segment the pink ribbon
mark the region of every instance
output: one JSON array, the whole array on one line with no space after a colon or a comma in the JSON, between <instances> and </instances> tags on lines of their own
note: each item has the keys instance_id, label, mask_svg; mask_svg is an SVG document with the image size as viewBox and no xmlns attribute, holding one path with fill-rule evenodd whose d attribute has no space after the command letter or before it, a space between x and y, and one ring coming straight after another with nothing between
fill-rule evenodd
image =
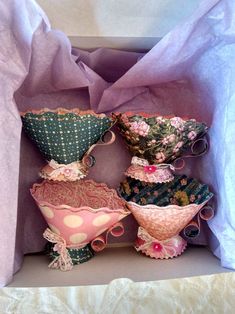
<instances>
[{"instance_id":1,"label":"pink ribbon","mask_svg":"<svg viewBox=\"0 0 235 314\"><path fill-rule=\"evenodd\" d=\"M208 151L209 147L209 143L206 137L204 138L200 138L194 141L191 146L190 148L191 152L191 154L182 156L183 157L179 157L173 161L173 166L175 169L176 170L182 170L185 166L186 163L184 159L188 158L192 158L199 157L205 155ZM202 144L203 142L203 149L198 152L197 151L196 147L198 144Z\"/></svg>"},{"instance_id":2,"label":"pink ribbon","mask_svg":"<svg viewBox=\"0 0 235 314\"><path fill-rule=\"evenodd\" d=\"M100 139L98 143L92 145L85 154L82 160L82 162L85 166L89 168L93 166L95 162L95 158L92 156L90 154L95 147L98 146L104 146L112 144L115 140L116 136L114 132L110 130L107 130L103 136ZM111 138L106 142L104 140L105 134L106 136L109 132L111 134ZM90 163L86 162L89 160Z\"/></svg>"},{"instance_id":3,"label":"pink ribbon","mask_svg":"<svg viewBox=\"0 0 235 314\"><path fill-rule=\"evenodd\" d=\"M202 208L191 222L183 229L183 233L186 238L190 239L195 238L198 236L199 236L201 227L201 220L207 221L213 218L214 216L214 209L209 205L207 205Z\"/></svg>"},{"instance_id":4,"label":"pink ribbon","mask_svg":"<svg viewBox=\"0 0 235 314\"><path fill-rule=\"evenodd\" d=\"M146 254L157 259L160 258L160 259L164 258L165 259L172 258L172 257L180 255L184 250L187 244L188 243L184 240L178 235L174 236L171 238L160 241L151 236L143 227L139 227L137 236L137 240L135 246L136 251L141 251Z\"/></svg>"},{"instance_id":5,"label":"pink ribbon","mask_svg":"<svg viewBox=\"0 0 235 314\"><path fill-rule=\"evenodd\" d=\"M124 227L122 223L120 222L117 223L107 230L105 237L101 236L98 237L93 240L92 239L91 245L92 249L97 252L99 252L103 250L106 246L108 241L108 238L109 234L110 234L115 237L119 237L123 235L124 233Z\"/></svg>"},{"instance_id":6,"label":"pink ribbon","mask_svg":"<svg viewBox=\"0 0 235 314\"><path fill-rule=\"evenodd\" d=\"M43 234L43 237L48 241L52 243L55 243L53 250L57 252L59 255L50 263L48 267L51 268L55 269L59 269L63 271L67 271L72 269L73 267L72 259L71 258L66 247L66 241L60 236L51 231L48 227Z\"/></svg>"},{"instance_id":7,"label":"pink ribbon","mask_svg":"<svg viewBox=\"0 0 235 314\"><path fill-rule=\"evenodd\" d=\"M163 164L149 164L148 160L134 156L133 158L132 156L131 164L141 166L145 169L145 167L151 167L155 169L156 172L159 169L163 169L170 168L173 172L175 169L175 167L171 164L161 163Z\"/></svg>"}]
</instances>

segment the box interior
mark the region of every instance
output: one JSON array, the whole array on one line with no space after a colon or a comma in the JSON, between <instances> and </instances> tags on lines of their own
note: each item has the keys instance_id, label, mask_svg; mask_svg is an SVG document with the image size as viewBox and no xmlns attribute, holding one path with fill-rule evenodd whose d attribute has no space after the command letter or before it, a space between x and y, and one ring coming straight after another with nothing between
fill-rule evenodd
<instances>
[{"instance_id":1,"label":"box interior","mask_svg":"<svg viewBox=\"0 0 235 314\"><path fill-rule=\"evenodd\" d=\"M162 280L187 277L229 272L231 270L220 267L220 261L205 247L194 246L187 248L185 252L179 257L167 260L155 260L136 252L133 247L127 246L123 247L110 247L99 253L88 262L75 266L71 271L65 272L58 270L53 270L48 268L48 264L49 260L47 256L41 254L29 255L25 256L23 265L21 270L15 274L13 282L8 287L35 287L70 286L99 285L108 283L117 278L128 278L136 282Z\"/></svg>"},{"instance_id":2,"label":"box interior","mask_svg":"<svg viewBox=\"0 0 235 314\"><path fill-rule=\"evenodd\" d=\"M221 267L220 262L206 247L190 246L180 257L169 260L155 260L137 253L130 244L135 240L135 236L138 226L133 217L129 216L124 221L126 232L124 236L119 239L111 238L111 242L118 242L115 248L115 243L110 247L99 253L90 261L80 265L75 266L73 270L65 273L58 271L48 269L49 260L47 256L39 253L25 256L22 269L15 275L13 281L9 286L20 287L78 285L105 284L116 278L126 277L136 281L141 281L158 280L226 272L230 270ZM46 163L29 139L22 134L21 157L21 170L20 179L24 184L19 186L20 191L19 206L22 207L26 199L31 205L29 210L35 212L39 220L35 221L29 221L35 232L42 234L46 225L37 207L33 202L28 192L28 188L35 182L40 180L37 176L39 169ZM92 169L89 177L108 183L111 187L116 188L119 182L124 178L123 173L125 169L129 164L131 157L125 146L121 137L117 133L117 140L114 148L116 155L122 154L119 171L119 177L109 177L108 172L109 166L112 167L112 161L109 160L109 156L113 151L109 147L99 148L99 152L94 151L97 163L101 162L97 175L95 169ZM131 51L139 47L137 50L146 51L160 40L157 38L136 38L132 41L123 37L116 40L116 38L98 38L94 41L88 37L70 38L71 42L81 43L87 48L94 48L94 45L103 46L107 46L107 42L113 48L122 46L123 48ZM20 108L25 108L31 104L38 103L45 105L49 103L49 107L55 107L50 94L31 97L25 97L15 94ZM30 252L37 252L39 247L42 248L45 242L42 238L33 249L31 241L25 237L25 241L29 241ZM68 107L71 107L74 99L79 96L79 102L82 99L81 92L71 91L70 95ZM57 94L57 99L62 99L62 103L66 101L67 94ZM101 159L106 159L105 169L101 169L102 165ZM205 244L205 236L202 232L201 239L202 244ZM27 158L29 151L32 157L30 161ZM184 169L183 173L190 171L190 163L188 169ZM169 86L177 89L178 84L176 81L176 86ZM84 100L88 97L86 94L82 102L85 104ZM105 269L105 273L101 273L101 269ZM207 226L205 231L208 232Z\"/></svg>"}]
</instances>

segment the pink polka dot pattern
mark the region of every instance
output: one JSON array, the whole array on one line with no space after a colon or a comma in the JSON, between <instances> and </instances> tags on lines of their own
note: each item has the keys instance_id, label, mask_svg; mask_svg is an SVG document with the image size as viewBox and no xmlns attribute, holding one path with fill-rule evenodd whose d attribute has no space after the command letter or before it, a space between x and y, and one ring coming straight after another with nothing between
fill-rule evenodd
<instances>
[{"instance_id":1,"label":"pink polka dot pattern","mask_svg":"<svg viewBox=\"0 0 235 314\"><path fill-rule=\"evenodd\" d=\"M40 184L35 184L31 190L31 193L38 205L40 209L46 206L47 210L51 214L44 216L46 220L65 240L68 246L72 246L86 244L90 242L106 230L131 213L126 206L126 202L117 195L116 191L108 188L105 184L97 183L91 180L81 180L74 182L67 182L45 181Z\"/></svg>"}]
</instances>

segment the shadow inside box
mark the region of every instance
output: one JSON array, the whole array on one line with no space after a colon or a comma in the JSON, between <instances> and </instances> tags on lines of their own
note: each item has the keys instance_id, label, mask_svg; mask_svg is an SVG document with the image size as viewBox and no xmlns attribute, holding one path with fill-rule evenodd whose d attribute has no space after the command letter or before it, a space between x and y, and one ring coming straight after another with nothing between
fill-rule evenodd
<instances>
[{"instance_id":1,"label":"shadow inside box","mask_svg":"<svg viewBox=\"0 0 235 314\"><path fill-rule=\"evenodd\" d=\"M50 261L48 257L42 253L31 254L25 256L22 269L14 275L13 282L8 286L13 287L38 287L61 286L73 286L96 285L107 284L113 280L119 278L128 278L136 282L150 281L170 279L196 276L227 272L231 272L231 270L220 267L220 261L205 247L189 245L185 252L180 256L172 259L164 260L158 260L150 258L140 253L136 252L132 246L127 247L111 247L107 248L101 252L95 254L95 257L85 263L74 266L71 271L63 272L59 270L49 269L48 265Z\"/></svg>"}]
</instances>

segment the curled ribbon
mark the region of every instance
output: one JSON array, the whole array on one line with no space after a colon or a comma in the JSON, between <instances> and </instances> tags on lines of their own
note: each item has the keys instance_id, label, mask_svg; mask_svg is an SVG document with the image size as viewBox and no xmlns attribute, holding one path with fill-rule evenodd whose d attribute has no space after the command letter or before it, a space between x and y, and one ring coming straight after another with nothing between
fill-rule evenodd
<instances>
[{"instance_id":1,"label":"curled ribbon","mask_svg":"<svg viewBox=\"0 0 235 314\"><path fill-rule=\"evenodd\" d=\"M120 222L117 223L107 230L105 237L101 236L98 237L92 240L91 245L91 246L94 251L99 252L103 250L106 246L108 241L108 238L109 234L110 234L115 237L119 237L123 235L125 230L123 224Z\"/></svg>"},{"instance_id":2,"label":"curled ribbon","mask_svg":"<svg viewBox=\"0 0 235 314\"><path fill-rule=\"evenodd\" d=\"M98 146L104 146L112 144L115 141L116 137L115 133L113 131L109 130L107 130L101 137L98 143L92 145L85 154L82 160L82 163L89 168L91 167L95 164L95 160L94 156L90 155L90 154L95 147ZM111 137L106 143L104 139L107 134L111 134Z\"/></svg>"},{"instance_id":3,"label":"curled ribbon","mask_svg":"<svg viewBox=\"0 0 235 314\"><path fill-rule=\"evenodd\" d=\"M200 138L194 141L191 146L190 148L191 152L191 154L182 156L183 157L179 157L173 161L173 165L176 171L177 170L182 170L185 166L186 163L184 159L188 158L192 158L199 157L205 155L208 151L209 147L209 143L207 138L204 134L205 137L204 138ZM199 145L203 144L203 146L202 150L197 151L197 146L201 146Z\"/></svg>"},{"instance_id":4,"label":"curled ribbon","mask_svg":"<svg viewBox=\"0 0 235 314\"><path fill-rule=\"evenodd\" d=\"M199 236L201 227L201 220L207 221L213 218L214 216L214 209L209 205L205 206L198 212L198 213L195 218L196 218L196 220L192 220L183 230L183 233L185 237L190 239L195 238L198 236Z\"/></svg>"},{"instance_id":5,"label":"curled ribbon","mask_svg":"<svg viewBox=\"0 0 235 314\"><path fill-rule=\"evenodd\" d=\"M60 236L51 231L48 227L43 234L43 237L48 241L52 243L55 243L53 250L58 252L59 256L56 257L48 266L49 268L58 269L65 271L71 270L73 267L72 259L71 258L66 247L66 243L64 239Z\"/></svg>"}]
</instances>

